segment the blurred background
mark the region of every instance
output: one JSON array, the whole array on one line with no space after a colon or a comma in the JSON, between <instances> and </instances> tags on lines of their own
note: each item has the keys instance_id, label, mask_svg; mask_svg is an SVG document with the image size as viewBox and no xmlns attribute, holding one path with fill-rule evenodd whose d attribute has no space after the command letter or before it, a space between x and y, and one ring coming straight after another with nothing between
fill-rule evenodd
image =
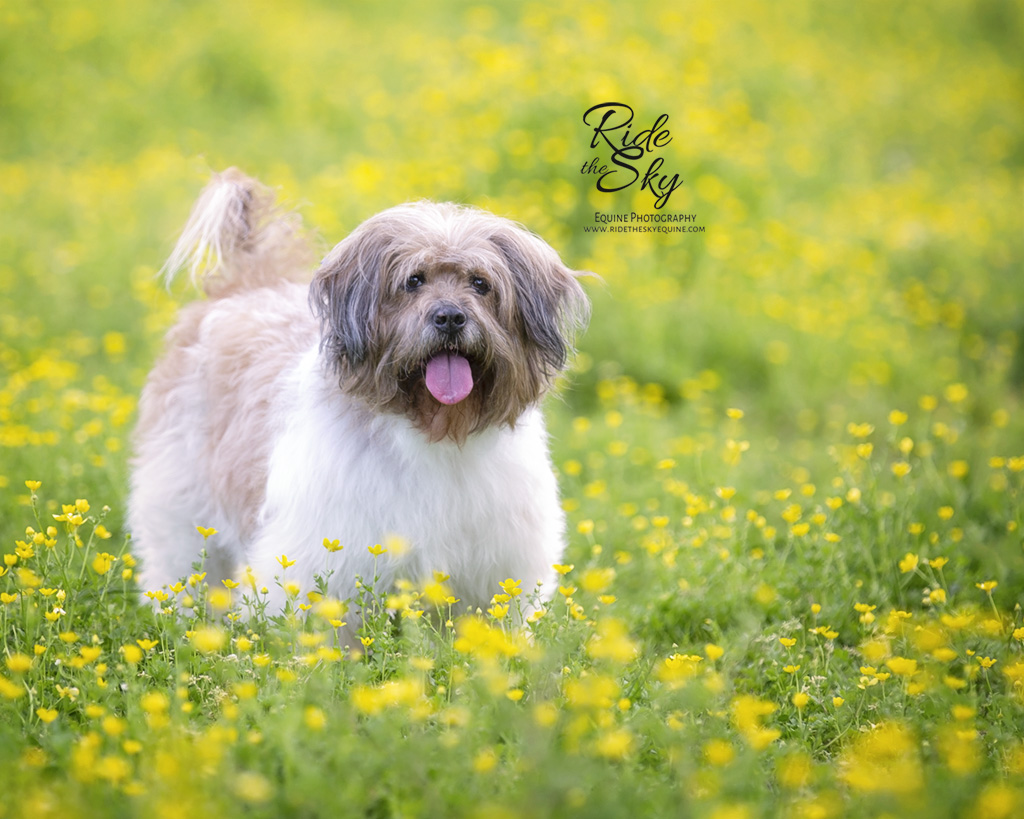
<instances>
[{"instance_id":1,"label":"blurred background","mask_svg":"<svg viewBox=\"0 0 1024 819\"><path fill-rule=\"evenodd\" d=\"M234 164L279 190L330 247L373 212L420 197L472 203L519 221L546 238L572 267L600 274L586 284L595 306L569 388L551 405L556 453L577 419L625 405L640 408L626 438L658 455L711 447L698 433L703 419L732 407L745 409L747 437L768 454L754 480L771 487L834 453L828 443L852 421L882 418L892 409L926 413L947 431L938 444L957 446L957 430L972 429L966 460L985 447L1021 454L1018 396L1022 378L1022 185L1024 94L1021 4L997 0L890 3L633 3L628 9L609 2L366 4L310 1L140 3L0 2L0 480L19 496L24 478L45 477L54 495L91 493L121 510L135 398L185 291L165 292L154 278L209 173ZM609 99L630 103L641 128L668 113L665 169L685 179L663 212L695 214L705 233L592 234L594 212L654 212L650 192L600 193L579 168L595 155L582 112Z\"/></svg>"}]
</instances>

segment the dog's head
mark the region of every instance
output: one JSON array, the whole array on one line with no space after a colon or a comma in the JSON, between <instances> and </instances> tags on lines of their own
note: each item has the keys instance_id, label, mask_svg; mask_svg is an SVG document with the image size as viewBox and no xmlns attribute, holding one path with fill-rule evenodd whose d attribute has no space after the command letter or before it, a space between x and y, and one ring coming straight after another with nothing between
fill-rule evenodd
<instances>
[{"instance_id":1,"label":"dog's head","mask_svg":"<svg viewBox=\"0 0 1024 819\"><path fill-rule=\"evenodd\" d=\"M449 437L461 442L471 433L492 425L513 424L524 410L539 399L566 364L574 331L585 323L590 307L575 275L543 240L513 223L480 210L451 204L419 202L394 207L364 222L325 258L311 285L311 303L322 327L322 351L333 361L343 390L364 400L373 410L405 414L434 441Z\"/></svg>"}]
</instances>

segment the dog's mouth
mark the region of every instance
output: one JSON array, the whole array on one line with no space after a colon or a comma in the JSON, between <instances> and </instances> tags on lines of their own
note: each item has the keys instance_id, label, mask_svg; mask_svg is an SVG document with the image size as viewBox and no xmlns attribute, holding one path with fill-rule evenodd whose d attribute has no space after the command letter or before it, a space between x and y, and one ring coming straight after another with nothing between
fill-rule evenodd
<instances>
[{"instance_id":1,"label":"dog's mouth","mask_svg":"<svg viewBox=\"0 0 1024 819\"><path fill-rule=\"evenodd\" d=\"M440 404L451 405L459 403L469 395L474 386L474 378L470 360L456 350L444 350L434 355L426 361L424 374L427 390Z\"/></svg>"}]
</instances>

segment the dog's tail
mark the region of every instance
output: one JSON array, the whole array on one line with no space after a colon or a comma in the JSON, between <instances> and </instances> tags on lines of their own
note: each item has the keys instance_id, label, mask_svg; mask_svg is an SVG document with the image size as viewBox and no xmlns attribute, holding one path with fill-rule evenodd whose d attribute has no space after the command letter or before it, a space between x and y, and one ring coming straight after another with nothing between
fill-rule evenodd
<instances>
[{"instance_id":1,"label":"dog's tail","mask_svg":"<svg viewBox=\"0 0 1024 819\"><path fill-rule=\"evenodd\" d=\"M199 196L181 236L161 272L168 285L180 271L187 270L193 283L213 298L286 280L308 280L314 255L298 213L280 208L275 203L274 193L257 181L232 168L216 175Z\"/></svg>"}]
</instances>

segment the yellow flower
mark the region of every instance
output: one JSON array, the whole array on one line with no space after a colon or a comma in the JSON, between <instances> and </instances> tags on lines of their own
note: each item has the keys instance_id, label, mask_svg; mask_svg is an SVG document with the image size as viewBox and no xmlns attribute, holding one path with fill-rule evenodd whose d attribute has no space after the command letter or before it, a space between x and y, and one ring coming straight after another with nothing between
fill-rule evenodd
<instances>
[{"instance_id":1,"label":"yellow flower","mask_svg":"<svg viewBox=\"0 0 1024 819\"><path fill-rule=\"evenodd\" d=\"M139 705L146 714L163 714L168 710L170 702L166 694L161 691L150 691L140 696Z\"/></svg>"},{"instance_id":2,"label":"yellow flower","mask_svg":"<svg viewBox=\"0 0 1024 819\"><path fill-rule=\"evenodd\" d=\"M969 394L968 388L962 383L952 383L947 386L944 391L944 395L947 401L951 403L959 403L965 400Z\"/></svg>"},{"instance_id":3,"label":"yellow flower","mask_svg":"<svg viewBox=\"0 0 1024 819\"><path fill-rule=\"evenodd\" d=\"M285 569L295 564L296 560L289 560L286 555L282 554L277 558L277 562Z\"/></svg>"},{"instance_id":4,"label":"yellow flower","mask_svg":"<svg viewBox=\"0 0 1024 819\"><path fill-rule=\"evenodd\" d=\"M795 646L796 642L797 642L795 638L780 637L779 642L784 646L788 648Z\"/></svg>"},{"instance_id":5,"label":"yellow flower","mask_svg":"<svg viewBox=\"0 0 1024 819\"><path fill-rule=\"evenodd\" d=\"M196 531L203 536L204 541L213 535L218 533L215 528L208 528L200 526L196 526Z\"/></svg>"},{"instance_id":6,"label":"yellow flower","mask_svg":"<svg viewBox=\"0 0 1024 819\"><path fill-rule=\"evenodd\" d=\"M914 571L917 567L919 563L918 555L908 552L898 564L901 573L909 573Z\"/></svg>"},{"instance_id":7,"label":"yellow flower","mask_svg":"<svg viewBox=\"0 0 1024 819\"><path fill-rule=\"evenodd\" d=\"M894 426L899 426L905 423L908 419L908 413L895 409L890 412L888 418L890 424Z\"/></svg>"},{"instance_id":8,"label":"yellow flower","mask_svg":"<svg viewBox=\"0 0 1024 819\"><path fill-rule=\"evenodd\" d=\"M233 786L233 792L237 798L246 803L256 805L265 803L273 797L274 787L267 779L258 773L244 770L235 776Z\"/></svg>"},{"instance_id":9,"label":"yellow flower","mask_svg":"<svg viewBox=\"0 0 1024 819\"><path fill-rule=\"evenodd\" d=\"M947 602L947 594L944 589L938 588L929 591L927 595L927 601L932 604L939 604Z\"/></svg>"},{"instance_id":10,"label":"yellow flower","mask_svg":"<svg viewBox=\"0 0 1024 819\"><path fill-rule=\"evenodd\" d=\"M332 540L328 538L323 538L323 544L324 548L333 553L341 550L344 548L338 539Z\"/></svg>"},{"instance_id":11,"label":"yellow flower","mask_svg":"<svg viewBox=\"0 0 1024 819\"><path fill-rule=\"evenodd\" d=\"M484 748L474 757L473 764L473 768L476 773L487 773L494 769L498 763L498 757L494 750L490 748Z\"/></svg>"},{"instance_id":12,"label":"yellow flower","mask_svg":"<svg viewBox=\"0 0 1024 819\"><path fill-rule=\"evenodd\" d=\"M735 757L735 749L728 741L721 739L714 739L706 743L703 750L704 758L712 765L716 767L721 767L730 763Z\"/></svg>"},{"instance_id":13,"label":"yellow flower","mask_svg":"<svg viewBox=\"0 0 1024 819\"><path fill-rule=\"evenodd\" d=\"M916 741L909 731L898 725L882 723L869 732L856 736L853 742L841 755L839 769L841 778L857 792L907 794L917 791L923 784L922 769Z\"/></svg>"},{"instance_id":14,"label":"yellow flower","mask_svg":"<svg viewBox=\"0 0 1024 819\"><path fill-rule=\"evenodd\" d=\"M953 460L948 467L948 473L951 477L958 478L965 478L969 471L969 464L963 460Z\"/></svg>"},{"instance_id":15,"label":"yellow flower","mask_svg":"<svg viewBox=\"0 0 1024 819\"><path fill-rule=\"evenodd\" d=\"M18 581L21 586L26 589L35 589L42 585L43 580L34 572L30 569L24 568L19 568L17 572L18 576Z\"/></svg>"},{"instance_id":16,"label":"yellow flower","mask_svg":"<svg viewBox=\"0 0 1024 819\"><path fill-rule=\"evenodd\" d=\"M210 590L208 597L208 602L211 608L215 611L224 611L231 607L232 603L232 595L229 588L215 588Z\"/></svg>"},{"instance_id":17,"label":"yellow flower","mask_svg":"<svg viewBox=\"0 0 1024 819\"><path fill-rule=\"evenodd\" d=\"M894 475L899 478L905 477L911 470L910 464L904 461L900 461L892 464L891 470Z\"/></svg>"},{"instance_id":18,"label":"yellow flower","mask_svg":"<svg viewBox=\"0 0 1024 819\"><path fill-rule=\"evenodd\" d=\"M304 722L309 730L318 732L323 730L327 724L327 718L323 710L318 707L310 705L305 708L304 715Z\"/></svg>"},{"instance_id":19,"label":"yellow flower","mask_svg":"<svg viewBox=\"0 0 1024 819\"><path fill-rule=\"evenodd\" d=\"M841 707L845 703L845 699L840 696L834 696L832 699L833 706L837 708Z\"/></svg>"},{"instance_id":20,"label":"yellow flower","mask_svg":"<svg viewBox=\"0 0 1024 819\"><path fill-rule=\"evenodd\" d=\"M204 626L195 630L191 633L190 640L191 644L202 654L209 654L217 652L224 646L227 641L227 635L224 630L216 626Z\"/></svg>"},{"instance_id":21,"label":"yellow flower","mask_svg":"<svg viewBox=\"0 0 1024 819\"><path fill-rule=\"evenodd\" d=\"M762 583L755 589L753 597L755 601L762 606L770 606L777 598L777 592L771 586L766 583Z\"/></svg>"},{"instance_id":22,"label":"yellow flower","mask_svg":"<svg viewBox=\"0 0 1024 819\"><path fill-rule=\"evenodd\" d=\"M31 480L26 480L24 483L27 488L33 493L41 487L41 481Z\"/></svg>"},{"instance_id":23,"label":"yellow flower","mask_svg":"<svg viewBox=\"0 0 1024 819\"><path fill-rule=\"evenodd\" d=\"M619 663L626 663L631 661L639 655L639 647L630 637L625 624L613 617L599 621L594 634L587 642L587 654L596 659L610 659Z\"/></svg>"},{"instance_id":24,"label":"yellow flower","mask_svg":"<svg viewBox=\"0 0 1024 819\"><path fill-rule=\"evenodd\" d=\"M763 750L780 737L782 733L778 730L765 728L762 723L763 718L775 711L776 707L773 703L761 700L749 695L741 695L733 700L731 704L732 721L749 745L756 750Z\"/></svg>"},{"instance_id":25,"label":"yellow flower","mask_svg":"<svg viewBox=\"0 0 1024 819\"><path fill-rule=\"evenodd\" d=\"M917 661L915 660L902 657L893 657L886 662L886 665L891 671L899 676L909 677L914 675L917 670Z\"/></svg>"},{"instance_id":26,"label":"yellow flower","mask_svg":"<svg viewBox=\"0 0 1024 819\"><path fill-rule=\"evenodd\" d=\"M624 758L632 752L635 744L635 738L629 730L624 728L619 728L601 735L595 745L595 751L597 755L609 760L619 760Z\"/></svg>"},{"instance_id":27,"label":"yellow flower","mask_svg":"<svg viewBox=\"0 0 1024 819\"><path fill-rule=\"evenodd\" d=\"M14 653L7 657L6 661L6 665L9 670L16 673L23 673L27 671L32 667L33 659L27 655L22 653Z\"/></svg>"},{"instance_id":28,"label":"yellow flower","mask_svg":"<svg viewBox=\"0 0 1024 819\"><path fill-rule=\"evenodd\" d=\"M968 627L974 621L974 615L970 613L956 615L946 614L942 615L940 619L943 624L954 631L959 631Z\"/></svg>"},{"instance_id":29,"label":"yellow flower","mask_svg":"<svg viewBox=\"0 0 1024 819\"><path fill-rule=\"evenodd\" d=\"M971 706L958 704L952 707L951 712L955 720L960 721L966 721L974 718L977 713L977 709Z\"/></svg>"},{"instance_id":30,"label":"yellow flower","mask_svg":"<svg viewBox=\"0 0 1024 819\"><path fill-rule=\"evenodd\" d=\"M559 575L563 576L569 573L574 569L574 565L570 564L554 564L553 567Z\"/></svg>"},{"instance_id":31,"label":"yellow flower","mask_svg":"<svg viewBox=\"0 0 1024 819\"><path fill-rule=\"evenodd\" d=\"M977 588L987 593L989 593L997 587L998 581L990 580L975 584Z\"/></svg>"},{"instance_id":32,"label":"yellow flower","mask_svg":"<svg viewBox=\"0 0 1024 819\"><path fill-rule=\"evenodd\" d=\"M616 575L615 568L592 568L586 570L579 579L580 584L583 589L588 592L597 594L602 593L612 584Z\"/></svg>"},{"instance_id":33,"label":"yellow flower","mask_svg":"<svg viewBox=\"0 0 1024 819\"><path fill-rule=\"evenodd\" d=\"M95 557L91 565L94 571L99 575L103 575L110 571L113 564L117 559L116 556L104 552L100 552Z\"/></svg>"},{"instance_id":34,"label":"yellow flower","mask_svg":"<svg viewBox=\"0 0 1024 819\"><path fill-rule=\"evenodd\" d=\"M0 696L13 700L25 695L25 689L21 686L13 682L0 674Z\"/></svg>"},{"instance_id":35,"label":"yellow flower","mask_svg":"<svg viewBox=\"0 0 1024 819\"><path fill-rule=\"evenodd\" d=\"M109 736L119 736L127 730L128 726L127 721L122 718L112 715L108 715L102 720L101 727L103 732Z\"/></svg>"},{"instance_id":36,"label":"yellow flower","mask_svg":"<svg viewBox=\"0 0 1024 819\"><path fill-rule=\"evenodd\" d=\"M709 643L705 645L705 655L709 661L715 661L724 655L724 649L718 645Z\"/></svg>"},{"instance_id":37,"label":"yellow flower","mask_svg":"<svg viewBox=\"0 0 1024 819\"><path fill-rule=\"evenodd\" d=\"M503 619L508 613L509 609L509 605L503 605L496 603L487 609L487 613L497 620Z\"/></svg>"},{"instance_id":38,"label":"yellow flower","mask_svg":"<svg viewBox=\"0 0 1024 819\"><path fill-rule=\"evenodd\" d=\"M370 554L376 557L381 555L387 552L387 549L379 544L375 544L375 545L367 548Z\"/></svg>"},{"instance_id":39,"label":"yellow flower","mask_svg":"<svg viewBox=\"0 0 1024 819\"><path fill-rule=\"evenodd\" d=\"M798 710L802 710L806 706L809 701L809 696L804 692L797 692L792 697L792 703Z\"/></svg>"},{"instance_id":40,"label":"yellow flower","mask_svg":"<svg viewBox=\"0 0 1024 819\"><path fill-rule=\"evenodd\" d=\"M57 719L58 715L58 711L55 709L49 709L41 707L36 710L36 714L42 722L48 724Z\"/></svg>"}]
</instances>

